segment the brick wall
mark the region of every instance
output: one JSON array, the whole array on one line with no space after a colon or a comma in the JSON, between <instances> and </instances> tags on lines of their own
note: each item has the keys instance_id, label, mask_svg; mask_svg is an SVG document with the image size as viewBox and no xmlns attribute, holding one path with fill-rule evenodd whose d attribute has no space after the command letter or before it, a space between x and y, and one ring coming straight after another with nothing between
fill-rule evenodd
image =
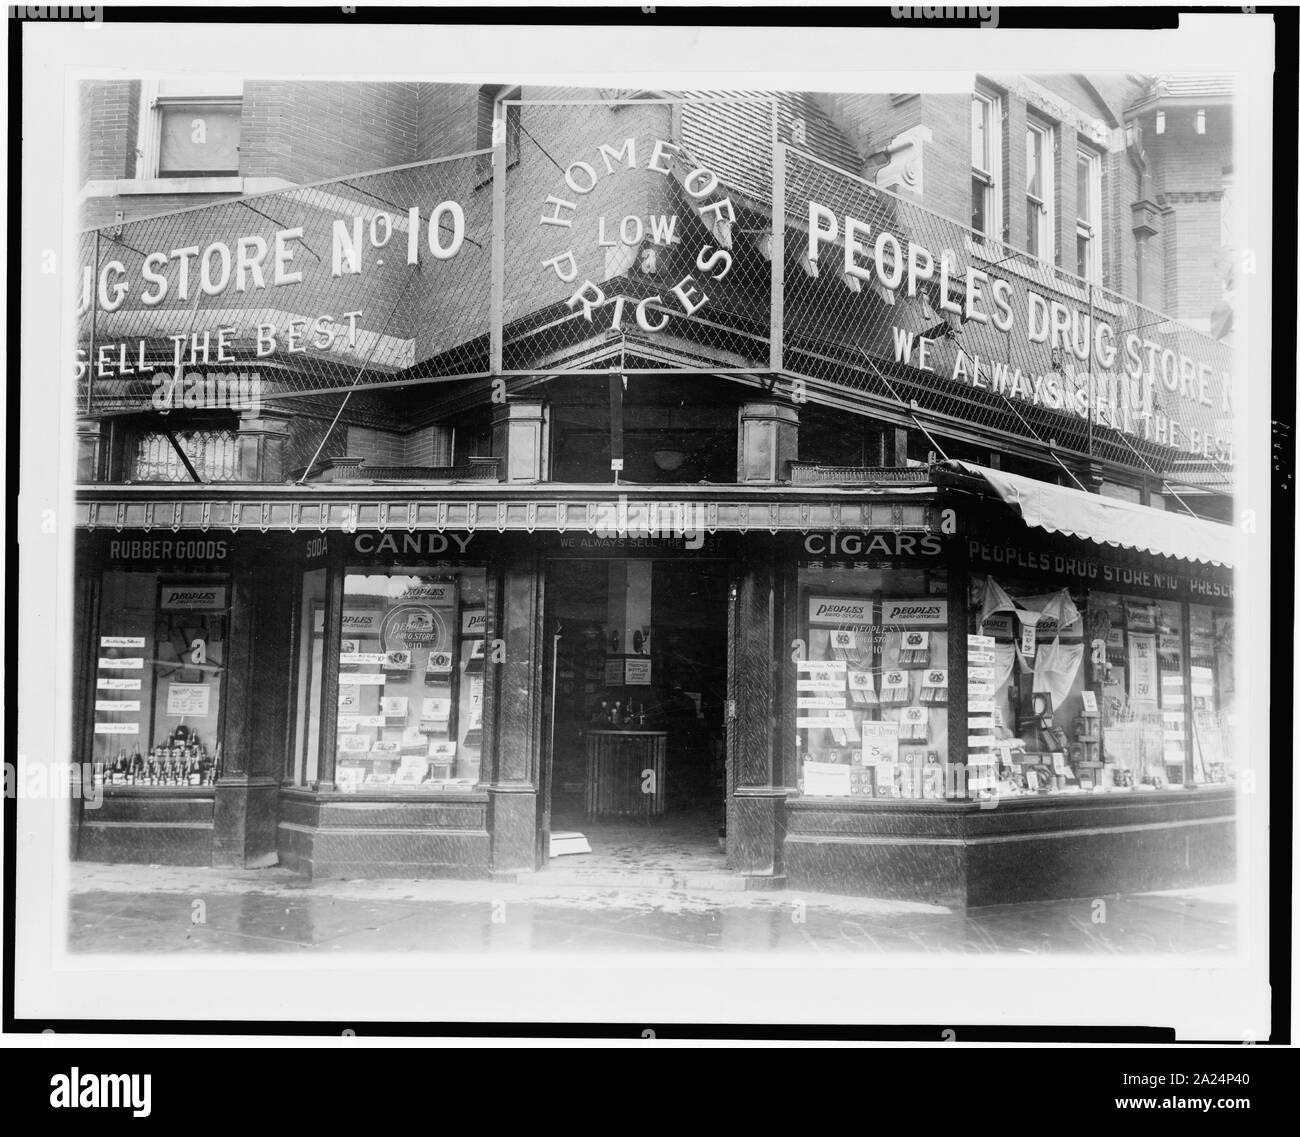
<instances>
[{"instance_id":1,"label":"brick wall","mask_svg":"<svg viewBox=\"0 0 1300 1137\"><path fill-rule=\"evenodd\" d=\"M402 465L406 463L406 450L404 437L397 433L349 425L346 429L346 455L353 457L362 457L369 465Z\"/></svg>"},{"instance_id":2,"label":"brick wall","mask_svg":"<svg viewBox=\"0 0 1300 1137\"><path fill-rule=\"evenodd\" d=\"M139 84L131 81L95 81L83 82L80 93L81 137L80 169L82 180L129 177L128 169L134 167L134 151L137 139L138 121Z\"/></svg>"},{"instance_id":3,"label":"brick wall","mask_svg":"<svg viewBox=\"0 0 1300 1137\"><path fill-rule=\"evenodd\" d=\"M452 465L452 428L442 424L434 424L411 432L406 438L406 463L417 465Z\"/></svg>"},{"instance_id":4,"label":"brick wall","mask_svg":"<svg viewBox=\"0 0 1300 1137\"><path fill-rule=\"evenodd\" d=\"M418 144L416 84L385 82L316 82L246 81L241 126L241 174L245 177L280 177L300 184L417 161L422 157Z\"/></svg>"},{"instance_id":5,"label":"brick wall","mask_svg":"<svg viewBox=\"0 0 1300 1137\"><path fill-rule=\"evenodd\" d=\"M453 155L477 149L477 131L479 88L472 85L461 85L421 83L415 85L415 101L417 130L416 147L420 160Z\"/></svg>"},{"instance_id":6,"label":"brick wall","mask_svg":"<svg viewBox=\"0 0 1300 1137\"><path fill-rule=\"evenodd\" d=\"M1164 307L1170 314L1183 319L1205 320L1222 295L1223 281L1217 259L1221 244L1220 199L1223 191L1224 171L1232 162L1231 116L1228 108L1207 107L1205 134L1194 132L1195 107L1172 106L1166 109L1165 132L1157 136L1152 125L1148 130L1148 149L1153 165L1153 194L1164 209L1162 238Z\"/></svg>"}]
</instances>

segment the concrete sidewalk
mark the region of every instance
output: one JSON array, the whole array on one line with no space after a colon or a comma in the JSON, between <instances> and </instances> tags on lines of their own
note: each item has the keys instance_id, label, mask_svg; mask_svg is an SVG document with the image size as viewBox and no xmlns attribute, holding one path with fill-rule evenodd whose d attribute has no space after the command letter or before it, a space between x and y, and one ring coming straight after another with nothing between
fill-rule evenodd
<instances>
[{"instance_id":1,"label":"concrete sidewalk","mask_svg":"<svg viewBox=\"0 0 1300 1137\"><path fill-rule=\"evenodd\" d=\"M590 879L558 867L518 884L447 881L310 881L280 868L250 871L83 863L72 864L69 901L69 950L79 953L448 953L763 952L867 955L937 953L1227 957L1238 944L1236 887L1224 886L1174 892L1016 904L960 912L925 904L789 891L761 892L709 887L711 880L628 874Z\"/></svg>"}]
</instances>

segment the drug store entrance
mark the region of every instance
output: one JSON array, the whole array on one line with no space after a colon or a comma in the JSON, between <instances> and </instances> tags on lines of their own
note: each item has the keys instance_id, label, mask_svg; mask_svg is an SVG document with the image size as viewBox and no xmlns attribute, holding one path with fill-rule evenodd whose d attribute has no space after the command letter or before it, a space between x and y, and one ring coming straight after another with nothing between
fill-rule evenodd
<instances>
[{"instance_id":1,"label":"drug store entrance","mask_svg":"<svg viewBox=\"0 0 1300 1137\"><path fill-rule=\"evenodd\" d=\"M664 875L692 869L725 869L727 621L731 581L726 560L639 558L551 560L548 570L546 632L548 701L543 737L549 746L545 769L544 837L553 867L648 871Z\"/></svg>"}]
</instances>

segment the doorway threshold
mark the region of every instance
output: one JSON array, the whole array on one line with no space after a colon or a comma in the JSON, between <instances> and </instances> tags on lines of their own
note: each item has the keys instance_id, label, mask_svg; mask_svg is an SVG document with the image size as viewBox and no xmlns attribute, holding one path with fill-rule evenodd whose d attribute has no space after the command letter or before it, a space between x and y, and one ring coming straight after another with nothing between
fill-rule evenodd
<instances>
[{"instance_id":1,"label":"doorway threshold","mask_svg":"<svg viewBox=\"0 0 1300 1137\"><path fill-rule=\"evenodd\" d=\"M544 869L532 874L520 874L519 879L547 885L597 888L737 891L747 889L747 877L729 870L720 837L722 813L713 809L683 809L657 818L603 817L556 813L551 832L580 833L592 850L552 858Z\"/></svg>"}]
</instances>

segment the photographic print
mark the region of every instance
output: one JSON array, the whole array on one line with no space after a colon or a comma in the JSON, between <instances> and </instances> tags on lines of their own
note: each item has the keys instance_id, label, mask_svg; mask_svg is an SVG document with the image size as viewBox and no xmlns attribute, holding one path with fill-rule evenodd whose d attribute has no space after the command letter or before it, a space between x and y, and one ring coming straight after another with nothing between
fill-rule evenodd
<instances>
[{"instance_id":1,"label":"photographic print","mask_svg":"<svg viewBox=\"0 0 1300 1137\"><path fill-rule=\"evenodd\" d=\"M19 1017L194 1018L521 1021L790 1021L800 1014L767 985L806 987L809 1022L995 1022L994 986L1030 984L1042 995L1030 1021L1194 1026L1176 980L1193 971L1237 1002L1199 1037L1267 1035L1267 983L1255 953L1268 898L1242 887L1268 861L1270 38L1244 13L1143 33L1009 28L1008 9L958 9L942 23L884 8L877 27L773 27L709 29L661 7L635 26L441 24L436 9L395 24L342 13L316 26L283 22L114 22L25 30L27 51L62 46L47 210L31 215L63 269L23 327L23 471L42 469L58 531L23 554L18 652L42 652L43 700L13 703L25 757L73 783L61 802L17 801L54 866L17 895L51 910L32 951ZM80 993L54 981L60 969L125 977ZM747 968L765 977L753 1004L739 996Z\"/></svg>"}]
</instances>

